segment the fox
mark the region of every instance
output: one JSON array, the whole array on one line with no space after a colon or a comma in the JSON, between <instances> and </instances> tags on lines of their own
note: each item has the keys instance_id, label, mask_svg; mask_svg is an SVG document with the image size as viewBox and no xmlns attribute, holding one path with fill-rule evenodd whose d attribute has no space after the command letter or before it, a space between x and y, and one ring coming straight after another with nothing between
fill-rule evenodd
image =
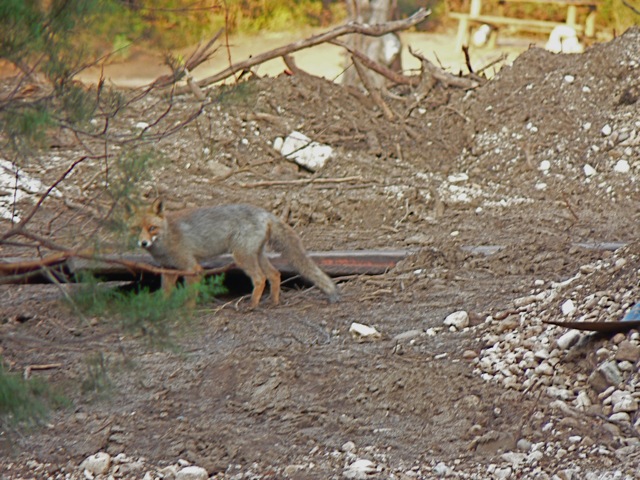
<instances>
[{"instance_id":1,"label":"fox","mask_svg":"<svg viewBox=\"0 0 640 480\"><path fill-rule=\"evenodd\" d=\"M162 267L193 272L184 279L188 286L201 280L203 271L200 262L224 253L230 253L236 265L250 277L253 287L250 302L250 309L256 309L261 299L268 280L272 303L277 306L280 301L281 273L274 267L265 254L265 248L269 244L282 254L303 277L310 281L326 294L330 303L339 302L339 293L336 285L309 256L304 247L301 239L291 227L271 213L261 208L246 204L230 204L191 208L174 211L165 211L163 199L157 198L152 204L137 211L131 228L138 239L138 246L148 251ZM163 273L161 277L162 288L165 294L171 294L180 274Z\"/></svg>"}]
</instances>

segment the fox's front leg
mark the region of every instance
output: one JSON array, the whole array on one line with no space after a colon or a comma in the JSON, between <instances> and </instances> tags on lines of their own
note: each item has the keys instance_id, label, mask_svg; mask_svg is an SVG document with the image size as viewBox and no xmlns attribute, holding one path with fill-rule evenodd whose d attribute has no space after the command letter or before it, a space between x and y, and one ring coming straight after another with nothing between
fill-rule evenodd
<instances>
[{"instance_id":1,"label":"fox's front leg","mask_svg":"<svg viewBox=\"0 0 640 480\"><path fill-rule=\"evenodd\" d=\"M198 294L198 290L194 286L200 282L203 278L203 270L201 266L197 265L194 269L193 274L185 276L185 282L188 288L194 287L190 293L189 291L189 297L186 304L188 308L195 308L197 300Z\"/></svg>"},{"instance_id":2,"label":"fox's front leg","mask_svg":"<svg viewBox=\"0 0 640 480\"><path fill-rule=\"evenodd\" d=\"M165 296L166 297L170 296L175 287L178 278L178 274L168 273L163 273L161 276L161 286Z\"/></svg>"}]
</instances>

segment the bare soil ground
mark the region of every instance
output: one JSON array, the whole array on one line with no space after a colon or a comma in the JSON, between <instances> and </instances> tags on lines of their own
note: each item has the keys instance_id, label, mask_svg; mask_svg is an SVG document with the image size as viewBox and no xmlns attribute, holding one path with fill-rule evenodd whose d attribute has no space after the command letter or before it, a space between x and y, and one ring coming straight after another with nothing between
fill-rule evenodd
<instances>
[{"instance_id":1,"label":"bare soil ground","mask_svg":"<svg viewBox=\"0 0 640 480\"><path fill-rule=\"evenodd\" d=\"M494 478L489 468L522 437L537 442L567 442L570 435L587 435L597 444L614 450L620 446L598 417L586 416L553 432L542 427L552 417L548 397L487 382L474 372L472 360L486 345L482 341L486 317L511 308L513 299L531 293L536 281L560 281L573 275L585 264L612 253L579 244L635 241L640 153L640 32L637 28L608 43L593 46L581 55L555 55L533 47L488 83L470 92L437 88L426 98L416 98L408 88L386 98L400 120L389 122L361 96L323 79L300 76L252 79L236 89L220 89L198 120L156 145L163 159L139 190L144 197L165 196L170 208L234 202L254 203L282 215L297 230L310 250L410 249L416 252L383 276L349 278L341 282L342 302L329 306L318 290L286 290L280 307L265 302L253 313L221 302L201 308L189 322L176 318L175 350L152 347L144 338L124 334L116 322L93 318L88 325L65 304L56 286L1 286L0 353L16 372L31 365L60 364L59 368L34 373L63 388L73 405L52 413L46 426L21 432L5 428L0 437L0 479L77 475L79 463L98 450L142 460L145 466L121 476L141 479L149 465L163 467L182 459L202 467L218 478L340 478L354 453L341 450L344 443L353 441L357 457L371 460L380 468L366 478L433 478L432 467L441 461L478 478ZM302 170L272 150L273 139L297 130L336 149L333 157L317 175ZM548 478L570 464L584 471L606 471L616 462L600 456L585 456L567 447L566 457L546 456L539 463L540 478ZM43 182L50 182L74 154L73 147L62 146L47 154L48 171L33 170ZM81 385L95 373L93 359L101 357L110 386L99 394L83 392ZM457 333L441 327L445 316L460 309L470 312L472 327ZM200 108L190 96L178 97L166 124L185 117ZM353 321L373 326L383 334L380 340L362 341L347 333ZM64 230L64 217L38 219L53 236L77 235L82 230ZM129 129L159 107L151 96L130 118ZM96 172L88 167L73 177L67 191L77 193ZM473 253L466 247L503 246L493 255ZM350 182L318 183L313 178L338 179L354 176ZM585 175L586 163L595 169L596 175ZM631 170L619 167L625 159Z\"/></svg>"}]
</instances>

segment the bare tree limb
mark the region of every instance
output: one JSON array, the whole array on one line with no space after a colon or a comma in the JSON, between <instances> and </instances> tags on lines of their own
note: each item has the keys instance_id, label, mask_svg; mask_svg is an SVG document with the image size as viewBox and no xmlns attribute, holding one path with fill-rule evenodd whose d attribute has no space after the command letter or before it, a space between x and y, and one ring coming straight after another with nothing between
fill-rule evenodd
<instances>
[{"instance_id":1,"label":"bare tree limb","mask_svg":"<svg viewBox=\"0 0 640 480\"><path fill-rule=\"evenodd\" d=\"M362 52L351 47L344 42L337 40L333 40L329 43L345 48L348 52L359 60L363 65L385 77L395 84L417 85L420 81L418 77L411 77L400 74L381 64L373 60Z\"/></svg>"},{"instance_id":2,"label":"bare tree limb","mask_svg":"<svg viewBox=\"0 0 640 480\"><path fill-rule=\"evenodd\" d=\"M391 110L389 106L385 103L378 89L373 84L367 73L359 60L352 56L352 61L364 86L369 93L372 99L382 111L386 119L390 121L394 120L396 116Z\"/></svg>"},{"instance_id":3,"label":"bare tree limb","mask_svg":"<svg viewBox=\"0 0 640 480\"><path fill-rule=\"evenodd\" d=\"M355 23L348 23L311 37L268 51L232 65L221 71L197 82L199 87L206 87L225 79L239 72L272 59L327 42L343 35L355 33L372 36L381 36L391 32L407 29L423 21L431 12L422 8L406 19L388 22L382 24L370 25ZM181 87L177 89L177 93L184 93L188 91L188 87Z\"/></svg>"},{"instance_id":4,"label":"bare tree limb","mask_svg":"<svg viewBox=\"0 0 640 480\"><path fill-rule=\"evenodd\" d=\"M637 8L632 5L626 0L621 0L623 4L623 5L632 10L635 14L640 15L640 9Z\"/></svg>"}]
</instances>

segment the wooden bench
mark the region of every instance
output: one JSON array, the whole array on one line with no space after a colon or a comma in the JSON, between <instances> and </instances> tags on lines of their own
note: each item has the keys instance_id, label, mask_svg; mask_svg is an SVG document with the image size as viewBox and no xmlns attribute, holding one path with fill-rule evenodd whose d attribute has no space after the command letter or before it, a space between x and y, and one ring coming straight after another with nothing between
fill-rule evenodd
<instances>
[{"instance_id":1,"label":"wooden bench","mask_svg":"<svg viewBox=\"0 0 640 480\"><path fill-rule=\"evenodd\" d=\"M526 3L558 5L565 6L567 10L565 22L559 22L519 18L497 15L482 15L482 0L471 0L469 13L450 12L449 16L459 21L456 39L456 49L460 50L463 46L469 44L470 27L471 23L487 24L495 28L504 25L513 26L521 30L547 33L552 31L555 27L564 25L572 27L576 32L590 38L595 37L595 22L597 6L597 0L500 0L501 5L509 3ZM577 19L578 8L584 8L588 9L584 24L578 24Z\"/></svg>"}]
</instances>

